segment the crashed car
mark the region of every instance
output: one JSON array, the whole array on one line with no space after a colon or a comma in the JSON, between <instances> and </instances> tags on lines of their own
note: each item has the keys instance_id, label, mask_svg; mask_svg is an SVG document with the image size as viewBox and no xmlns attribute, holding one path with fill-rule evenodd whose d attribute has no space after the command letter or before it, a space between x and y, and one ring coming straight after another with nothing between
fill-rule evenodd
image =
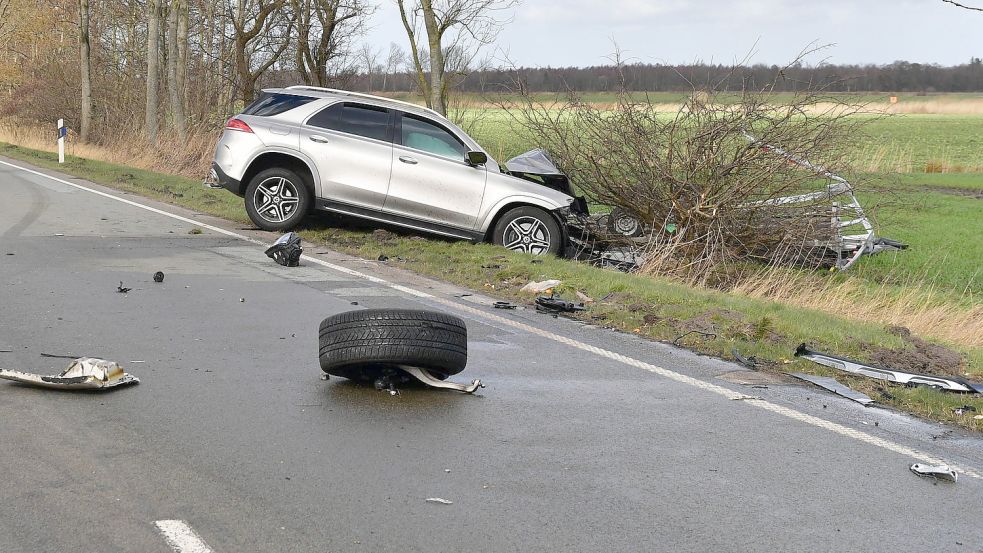
<instances>
[{"instance_id":1,"label":"crashed car","mask_svg":"<svg viewBox=\"0 0 983 553\"><path fill-rule=\"evenodd\" d=\"M206 186L225 189L244 198L247 215L262 230L285 231L295 228L308 213L318 210L460 239L492 242L512 250L538 255L567 253L570 239L568 221L586 215L586 201L574 198L568 182L555 169L535 164L549 159L534 152L513 160L513 166L503 168L472 138L440 114L420 106L383 97L319 87L295 86L266 90L240 114L229 120L218 144Z\"/></svg>"}]
</instances>

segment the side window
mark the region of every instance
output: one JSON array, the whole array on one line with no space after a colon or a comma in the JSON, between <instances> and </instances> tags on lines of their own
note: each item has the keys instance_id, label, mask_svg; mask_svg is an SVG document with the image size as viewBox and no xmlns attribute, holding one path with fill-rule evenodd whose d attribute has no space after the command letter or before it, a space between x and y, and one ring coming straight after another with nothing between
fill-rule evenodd
<instances>
[{"instance_id":1,"label":"side window","mask_svg":"<svg viewBox=\"0 0 983 553\"><path fill-rule=\"evenodd\" d=\"M467 149L456 137L443 128L413 115L403 114L401 120L401 145L443 157L459 161L464 160Z\"/></svg>"},{"instance_id":2,"label":"side window","mask_svg":"<svg viewBox=\"0 0 983 553\"><path fill-rule=\"evenodd\" d=\"M316 114L307 121L309 125L315 126L364 137L385 141L391 141L390 124L390 113L387 109L373 106L345 103L340 103L329 107Z\"/></svg>"},{"instance_id":3,"label":"side window","mask_svg":"<svg viewBox=\"0 0 983 553\"><path fill-rule=\"evenodd\" d=\"M265 116L271 116L280 114L313 101L316 98L291 94L277 93L266 93L264 92L252 103L244 109L242 113L246 115Z\"/></svg>"}]
</instances>

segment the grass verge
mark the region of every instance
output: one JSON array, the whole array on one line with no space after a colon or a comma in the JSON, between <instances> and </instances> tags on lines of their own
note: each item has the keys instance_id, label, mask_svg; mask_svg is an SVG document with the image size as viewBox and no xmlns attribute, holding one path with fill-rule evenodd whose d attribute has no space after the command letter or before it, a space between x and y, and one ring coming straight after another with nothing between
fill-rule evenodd
<instances>
[{"instance_id":1,"label":"grass verge","mask_svg":"<svg viewBox=\"0 0 983 553\"><path fill-rule=\"evenodd\" d=\"M817 349L864 360L932 355L931 344L893 332L884 325L853 321L824 312L733 293L692 288L667 279L631 275L556 258L539 258L510 252L490 245L427 239L395 232L373 232L369 229L336 226L327 217L311 217L301 234L307 241L374 260L384 254L393 263L418 273L435 277L519 303L530 303L532 298L519 292L519 288L530 280L561 279L565 293L580 292L596 300L578 318L589 323L679 345L704 354L731 359L734 348L746 356L755 356L763 370L831 374L828 370L791 356L797 344L804 342ZM114 188L135 193L238 222L248 223L240 199L226 192L205 189L196 180L71 156L60 166L52 154L0 142L0 155L55 169ZM970 404L983 414L983 398L922 389L913 389L837 374L838 378L883 403L914 414L983 431L983 420L973 419L974 413L955 415L952 409ZM950 372L983 378L983 348L963 348Z\"/></svg>"}]
</instances>

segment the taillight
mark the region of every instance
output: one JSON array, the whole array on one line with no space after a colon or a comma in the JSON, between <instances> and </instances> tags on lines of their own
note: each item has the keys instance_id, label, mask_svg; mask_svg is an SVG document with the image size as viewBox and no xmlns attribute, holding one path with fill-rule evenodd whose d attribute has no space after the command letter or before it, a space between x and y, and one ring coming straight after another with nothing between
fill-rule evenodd
<instances>
[{"instance_id":1,"label":"taillight","mask_svg":"<svg viewBox=\"0 0 983 553\"><path fill-rule=\"evenodd\" d=\"M237 118L232 118L227 121L225 129L240 131L249 133L253 133L253 131L248 124L241 120Z\"/></svg>"}]
</instances>

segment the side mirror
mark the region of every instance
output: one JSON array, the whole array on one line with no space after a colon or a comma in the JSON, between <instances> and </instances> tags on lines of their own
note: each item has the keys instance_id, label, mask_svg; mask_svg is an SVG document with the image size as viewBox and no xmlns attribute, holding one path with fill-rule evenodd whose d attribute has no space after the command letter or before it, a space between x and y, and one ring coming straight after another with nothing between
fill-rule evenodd
<instances>
[{"instance_id":1,"label":"side mirror","mask_svg":"<svg viewBox=\"0 0 983 553\"><path fill-rule=\"evenodd\" d=\"M466 161L469 165L474 166L483 165L488 161L488 157L486 153L479 151L468 151L466 155Z\"/></svg>"}]
</instances>

